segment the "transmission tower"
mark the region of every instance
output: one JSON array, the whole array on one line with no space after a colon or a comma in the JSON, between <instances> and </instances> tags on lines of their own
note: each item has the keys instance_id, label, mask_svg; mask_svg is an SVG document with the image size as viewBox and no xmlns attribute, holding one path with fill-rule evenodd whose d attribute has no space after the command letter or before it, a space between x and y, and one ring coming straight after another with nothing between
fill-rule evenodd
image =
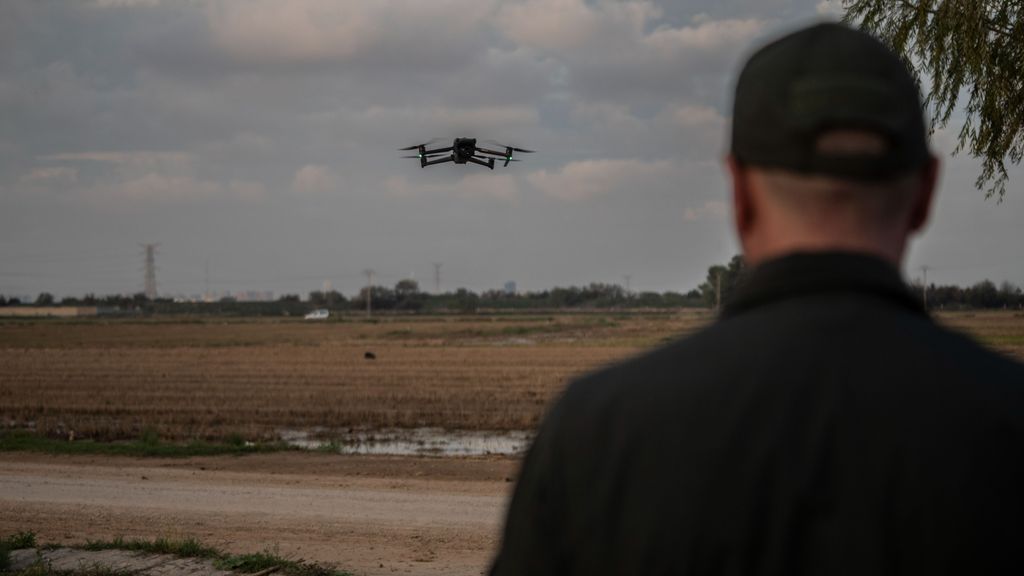
<instances>
[{"instance_id":1,"label":"transmission tower","mask_svg":"<svg viewBox=\"0 0 1024 576\"><path fill-rule=\"evenodd\" d=\"M433 263L434 271L434 294L440 294L441 273L441 269L442 263L435 262Z\"/></svg>"},{"instance_id":2,"label":"transmission tower","mask_svg":"<svg viewBox=\"0 0 1024 576\"><path fill-rule=\"evenodd\" d=\"M372 313L372 298L373 280L374 270L368 268L363 271L367 278L366 297L366 309L367 317L370 317Z\"/></svg>"},{"instance_id":3,"label":"transmission tower","mask_svg":"<svg viewBox=\"0 0 1024 576\"><path fill-rule=\"evenodd\" d=\"M927 310L927 295L928 285L927 276L928 270L932 267L925 265L920 267L923 275L922 288L923 307Z\"/></svg>"},{"instance_id":4,"label":"transmission tower","mask_svg":"<svg viewBox=\"0 0 1024 576\"><path fill-rule=\"evenodd\" d=\"M158 243L143 244L145 255L144 293L147 299L153 300L157 298L156 270L155 261L156 250L159 245Z\"/></svg>"}]
</instances>

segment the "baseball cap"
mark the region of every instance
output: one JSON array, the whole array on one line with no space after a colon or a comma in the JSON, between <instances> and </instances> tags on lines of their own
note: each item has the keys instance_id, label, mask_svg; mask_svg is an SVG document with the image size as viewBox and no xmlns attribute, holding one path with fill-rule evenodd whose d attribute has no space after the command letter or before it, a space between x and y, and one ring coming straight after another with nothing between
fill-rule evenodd
<instances>
[{"instance_id":1,"label":"baseball cap","mask_svg":"<svg viewBox=\"0 0 1024 576\"><path fill-rule=\"evenodd\" d=\"M763 47L751 56L741 72L736 86L733 115L731 153L740 163L857 180L880 180L890 178L922 166L930 156L921 102L917 86L906 66L893 52L873 36L838 23L822 23L794 32ZM851 153L836 152L818 145L822 135L837 130L857 130L879 135L885 143L877 151Z\"/></svg>"}]
</instances>

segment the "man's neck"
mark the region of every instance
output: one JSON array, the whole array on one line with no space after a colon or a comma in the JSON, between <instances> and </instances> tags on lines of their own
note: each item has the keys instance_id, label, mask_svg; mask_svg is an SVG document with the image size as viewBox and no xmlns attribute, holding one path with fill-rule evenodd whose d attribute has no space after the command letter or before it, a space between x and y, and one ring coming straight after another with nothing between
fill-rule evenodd
<instances>
[{"instance_id":1,"label":"man's neck","mask_svg":"<svg viewBox=\"0 0 1024 576\"><path fill-rule=\"evenodd\" d=\"M873 255L899 267L902 262L904 251L904 244L890 241L882 242L861 236L835 237L789 235L755 241L743 242L744 258L748 264L755 265L784 256L795 253L834 252L847 252Z\"/></svg>"}]
</instances>

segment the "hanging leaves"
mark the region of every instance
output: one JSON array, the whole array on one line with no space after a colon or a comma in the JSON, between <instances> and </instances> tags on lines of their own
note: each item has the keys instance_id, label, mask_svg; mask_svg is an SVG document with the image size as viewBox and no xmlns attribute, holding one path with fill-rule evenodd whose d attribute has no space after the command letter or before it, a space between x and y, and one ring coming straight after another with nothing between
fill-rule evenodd
<instances>
[{"instance_id":1,"label":"hanging leaves","mask_svg":"<svg viewBox=\"0 0 1024 576\"><path fill-rule=\"evenodd\" d=\"M925 95L925 105L931 116L932 129L946 127L959 105L963 107L965 118L959 132L956 152L967 150L983 162L975 187L1000 201L1004 198L1008 179L1006 163L1019 164L1024 154L1024 25L1021 21L1024 0L844 0L845 20L876 35L891 46L914 70Z\"/></svg>"}]
</instances>

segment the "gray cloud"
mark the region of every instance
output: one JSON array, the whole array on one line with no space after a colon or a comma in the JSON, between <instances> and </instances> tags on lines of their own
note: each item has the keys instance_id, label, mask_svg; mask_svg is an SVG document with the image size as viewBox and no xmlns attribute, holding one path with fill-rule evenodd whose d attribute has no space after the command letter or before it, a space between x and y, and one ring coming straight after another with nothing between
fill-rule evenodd
<instances>
[{"instance_id":1,"label":"gray cloud","mask_svg":"<svg viewBox=\"0 0 1024 576\"><path fill-rule=\"evenodd\" d=\"M202 292L207 262L215 289L313 290L325 279L349 294L359 289L363 267L374 266L385 283L413 274L428 278L432 262L443 261L446 287L492 288L511 278L527 289L601 280L615 283L630 273L636 289L690 289L702 280L707 266L727 258L737 249L728 225L727 188L719 161L725 149L730 84L740 59L758 39L818 15L816 0L690 2L547 0L334 1L218 0L207 1L99 0L80 2L14 0L0 3L0 294L127 292L141 289L139 242L160 242L158 282L166 293ZM985 203L969 186L977 166L967 158L953 160L932 231L912 254L911 263L946 267L957 282L988 276L1024 283L1024 272L1014 255L1022 203L1011 195L1001 207ZM434 137L449 139L462 134L540 150L505 169L444 165L422 171L414 160L400 160L396 148Z\"/></svg>"}]
</instances>

